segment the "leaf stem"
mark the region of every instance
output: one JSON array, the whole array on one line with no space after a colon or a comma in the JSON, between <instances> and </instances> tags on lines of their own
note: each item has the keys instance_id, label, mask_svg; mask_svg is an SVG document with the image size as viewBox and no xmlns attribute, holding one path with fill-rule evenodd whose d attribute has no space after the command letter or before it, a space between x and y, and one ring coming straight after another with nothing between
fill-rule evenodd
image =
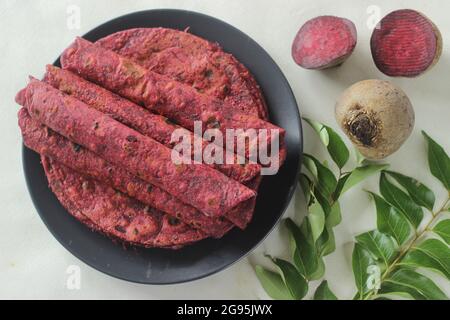
<instances>
[{"instance_id":1,"label":"leaf stem","mask_svg":"<svg viewBox=\"0 0 450 320\"><path fill-rule=\"evenodd\" d=\"M438 210L434 211L430 211L432 217L429 222L425 225L421 231L415 230L415 234L406 247L400 251L396 259L387 267L380 280L380 285L398 266L403 258L411 249L418 241L421 237L427 233L425 232L431 231L431 226L437 219L441 213L447 210L447 207L450 203L450 191L448 197L448 198ZM364 300L368 300L376 296L378 289L374 289L365 296Z\"/></svg>"},{"instance_id":2,"label":"leaf stem","mask_svg":"<svg viewBox=\"0 0 450 320\"><path fill-rule=\"evenodd\" d=\"M345 176L345 175L349 174L354 170L348 171L342 171L340 168L339 170L339 178L338 180ZM353 168L355 169L358 167Z\"/></svg>"}]
</instances>

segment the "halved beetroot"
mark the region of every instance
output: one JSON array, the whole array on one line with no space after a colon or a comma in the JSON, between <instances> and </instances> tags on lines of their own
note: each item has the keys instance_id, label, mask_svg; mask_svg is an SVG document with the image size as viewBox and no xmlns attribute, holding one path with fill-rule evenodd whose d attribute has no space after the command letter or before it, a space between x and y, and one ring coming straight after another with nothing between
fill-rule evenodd
<instances>
[{"instance_id":1,"label":"halved beetroot","mask_svg":"<svg viewBox=\"0 0 450 320\"><path fill-rule=\"evenodd\" d=\"M374 61L378 69L386 75L397 77L416 77L428 70L437 63L442 52L442 38L440 32L433 22L421 13L414 10L406 9L394 11L383 18L373 32L371 39L371 50Z\"/></svg>"},{"instance_id":2,"label":"halved beetroot","mask_svg":"<svg viewBox=\"0 0 450 320\"><path fill-rule=\"evenodd\" d=\"M300 28L293 42L292 49L292 55L295 62L302 67L308 69L324 69L333 67L341 64L352 54L357 42L357 33L355 25L348 19L332 16L319 16L308 21Z\"/></svg>"}]
</instances>

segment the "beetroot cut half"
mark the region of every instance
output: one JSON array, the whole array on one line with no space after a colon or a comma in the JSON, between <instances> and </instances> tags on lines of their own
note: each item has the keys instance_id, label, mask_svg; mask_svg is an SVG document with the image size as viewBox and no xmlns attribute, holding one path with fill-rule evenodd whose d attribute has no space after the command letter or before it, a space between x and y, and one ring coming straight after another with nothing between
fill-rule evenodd
<instances>
[{"instance_id":1,"label":"beetroot cut half","mask_svg":"<svg viewBox=\"0 0 450 320\"><path fill-rule=\"evenodd\" d=\"M414 10L406 9L402 9L390 13L383 18L373 32L371 39L371 50L374 61L378 69L386 75L396 77L415 77L420 75L435 65L438 61L442 52L442 37L440 32L434 23L423 14Z\"/></svg>"},{"instance_id":2,"label":"beetroot cut half","mask_svg":"<svg viewBox=\"0 0 450 320\"><path fill-rule=\"evenodd\" d=\"M292 49L292 56L295 62L303 68L320 70L337 66L341 64L352 54L357 42L357 33L356 28L352 21L347 19L333 16L319 16L308 21L300 28L293 42Z\"/></svg>"}]
</instances>

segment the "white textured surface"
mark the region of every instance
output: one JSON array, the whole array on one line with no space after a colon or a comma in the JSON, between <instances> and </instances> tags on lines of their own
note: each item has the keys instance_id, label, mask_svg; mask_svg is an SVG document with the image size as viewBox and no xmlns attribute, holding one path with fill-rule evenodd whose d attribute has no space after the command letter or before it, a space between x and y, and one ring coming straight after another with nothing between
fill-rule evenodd
<instances>
[{"instance_id":1,"label":"white textured surface","mask_svg":"<svg viewBox=\"0 0 450 320\"><path fill-rule=\"evenodd\" d=\"M428 173L421 130L425 130L450 151L449 127L450 113L450 50L447 45L450 41L450 2L434 0L424 1L334 0L286 0L278 1L258 0L124 1L116 0L86 1L23 1L1 0L0 5L0 46L1 58L0 97L3 110L0 115L1 134L0 173L0 201L2 209L0 216L0 298L91 298L146 299L223 298L250 299L267 297L256 279L250 263L268 263L261 255L265 252L281 256L286 255L286 242L282 231L276 229L249 258L220 273L205 279L182 285L164 286L149 286L127 283L102 274L85 265L71 255L51 236L34 209L26 188L21 163L21 140L16 118L17 105L13 102L15 93L26 84L28 74L41 76L45 65L50 62L77 36L108 20L130 12L155 8L182 8L205 13L226 21L246 33L263 46L279 65L293 88L303 115L325 122L336 128L333 114L334 100L346 87L357 81L370 78L386 79L375 67L371 59L369 45L370 31L366 24L368 18L367 9L369 5L378 5L383 15L397 8L415 8L428 15L442 30L444 41L444 52L441 61L432 71L417 79L392 79L410 95L416 112L416 127L411 137L399 152L389 158L392 168L417 177L437 190L441 190L438 183ZM297 30L308 19L323 13L347 17L355 22L359 33L358 44L354 54L341 68L323 72L306 71L296 66L290 56L291 42ZM352 236L374 227L374 208L361 188L376 190L376 182L372 180L356 190L349 192L342 202L344 221L336 230L338 248L336 252L327 258L327 277L333 290L342 298L351 298L354 292L350 261ZM71 31L66 27L67 5L76 4L81 8L81 29ZM66 289L67 269L69 265L80 265L82 278L80 291ZM310 130L305 128L305 150L314 154L320 153L322 148ZM292 203L285 215L295 216L295 211ZM439 200L445 193L439 192ZM303 214L297 211L297 218Z\"/></svg>"}]
</instances>

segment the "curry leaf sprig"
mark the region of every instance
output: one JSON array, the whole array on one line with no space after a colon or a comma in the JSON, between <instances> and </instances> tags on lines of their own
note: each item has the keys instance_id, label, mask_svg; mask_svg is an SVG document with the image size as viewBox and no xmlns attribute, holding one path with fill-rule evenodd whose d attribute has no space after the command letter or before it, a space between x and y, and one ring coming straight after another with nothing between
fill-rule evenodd
<instances>
[{"instance_id":1,"label":"curry leaf sprig","mask_svg":"<svg viewBox=\"0 0 450 320\"><path fill-rule=\"evenodd\" d=\"M447 197L440 206L435 206L435 195L433 191L423 184L415 179L393 171L383 171L380 177L379 187L381 195L370 193L374 199L377 213L377 229L361 234L357 236L352 258L352 263L357 289L356 299L391 299L395 298L418 299L449 299L436 283L420 270L431 269L450 281L450 160L443 148L424 132L422 132L428 144L428 159L430 172L442 183L447 192Z\"/></svg>"},{"instance_id":2,"label":"curry leaf sprig","mask_svg":"<svg viewBox=\"0 0 450 320\"><path fill-rule=\"evenodd\" d=\"M290 236L291 261L268 256L277 268L277 272L271 271L259 266L255 267L256 274L267 293L274 299L303 299L308 292L310 282L319 280L324 277L325 267L323 257L328 255L335 250L335 241L333 228L341 222L341 211L339 199L345 192L368 177L388 167L384 164L371 164L364 161L357 161L357 167L349 171L344 171L344 167L349 162L350 153L340 136L331 127L309 119L304 119L318 134L321 142L326 148L336 168L335 173L326 162L322 162L312 155L304 154L302 165L302 172L299 177L299 184L306 201L308 214L299 226L292 220L287 218L284 222ZM314 299L335 299L336 297L329 288L327 282L323 281L316 290L314 295Z\"/></svg>"}]
</instances>

